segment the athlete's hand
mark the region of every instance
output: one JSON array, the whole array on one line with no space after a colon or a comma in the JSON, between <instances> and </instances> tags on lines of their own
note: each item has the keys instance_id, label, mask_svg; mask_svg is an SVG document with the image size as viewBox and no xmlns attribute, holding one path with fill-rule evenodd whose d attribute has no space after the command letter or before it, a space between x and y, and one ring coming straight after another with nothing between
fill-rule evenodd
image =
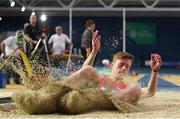
<instances>
[{"instance_id":1,"label":"athlete's hand","mask_svg":"<svg viewBox=\"0 0 180 119\"><path fill-rule=\"evenodd\" d=\"M150 66L152 70L153 71L155 72L159 71L160 68L162 64L162 60L160 55L156 53L152 54L151 55Z\"/></svg>"},{"instance_id":2,"label":"athlete's hand","mask_svg":"<svg viewBox=\"0 0 180 119\"><path fill-rule=\"evenodd\" d=\"M94 52L98 52L100 48L100 44L101 46L100 42L101 38L100 35L99 35L97 30L93 33L92 40L92 51Z\"/></svg>"}]
</instances>

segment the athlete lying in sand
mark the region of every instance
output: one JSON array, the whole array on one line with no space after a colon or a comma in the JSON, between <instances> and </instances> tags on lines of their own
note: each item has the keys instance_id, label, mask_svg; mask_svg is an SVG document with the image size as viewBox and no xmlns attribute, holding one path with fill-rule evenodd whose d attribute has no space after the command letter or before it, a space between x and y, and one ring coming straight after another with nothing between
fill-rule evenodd
<instances>
[{"instance_id":1,"label":"athlete lying in sand","mask_svg":"<svg viewBox=\"0 0 180 119\"><path fill-rule=\"evenodd\" d=\"M57 81L52 81L51 78L44 78L32 77L30 81L25 77L25 83L27 88L13 94L12 97L17 107L18 108L30 114L44 114L58 112L62 113L75 114L83 113L92 110L112 110L117 109L123 113L140 111L142 109L130 104L136 104L139 98L143 93L147 97L154 96L157 85L157 78L158 72L162 63L161 58L158 54L151 54L151 61L150 65L152 70L150 80L147 88L143 91L139 84L135 83L125 83L126 76L128 73L132 64L133 58L131 54L124 52L120 52L114 55L111 75L107 76L101 75L98 73L96 69L91 66L100 47L100 37L96 31L93 35L92 43L93 49L92 51L84 63L82 69L79 70L63 80ZM16 69L17 72L20 68Z\"/></svg>"},{"instance_id":2,"label":"athlete lying in sand","mask_svg":"<svg viewBox=\"0 0 180 119\"><path fill-rule=\"evenodd\" d=\"M150 65L152 72L151 70L151 75L150 80L147 87L145 88L141 88L141 86L137 83L136 83L129 85L123 82L123 80L128 74L133 62L134 56L126 52L120 52L116 53L113 57L112 70L112 74L107 76L99 74L96 69L92 67L93 62L100 47L100 42L101 38L99 34L98 36L98 31L97 31L93 34L92 43L92 51L84 63L82 69L81 69L70 76L66 79L64 83L70 85L75 88L79 88L84 84L92 84L96 83L97 85L99 82L99 86L102 90L106 91L110 90L111 87L111 92L114 93L120 99L123 101L133 104L137 103L138 100L140 96L141 96L150 97L154 95L157 87L157 80L158 72L160 69L162 63L161 56L155 53L156 54L151 54Z\"/></svg>"}]
</instances>

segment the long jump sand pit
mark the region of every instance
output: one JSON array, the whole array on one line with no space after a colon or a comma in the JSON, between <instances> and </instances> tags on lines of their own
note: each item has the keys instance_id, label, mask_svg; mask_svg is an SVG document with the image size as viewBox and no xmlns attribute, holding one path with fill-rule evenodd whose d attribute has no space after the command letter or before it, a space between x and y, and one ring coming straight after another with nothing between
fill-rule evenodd
<instances>
[{"instance_id":1,"label":"long jump sand pit","mask_svg":"<svg viewBox=\"0 0 180 119\"><path fill-rule=\"evenodd\" d=\"M117 111L98 111L90 112L82 114L74 115L68 115L56 113L56 114L36 115L31 115L23 113L15 109L13 103L7 104L9 103L4 104L0 104L0 118L24 118L48 118L52 119L53 118L143 118L141 119L148 118L180 118L180 92L178 91L160 91L162 92L157 92L154 97L141 100L140 102L139 100L138 107L139 107L143 109L144 110L140 112L130 113L120 113Z\"/></svg>"}]
</instances>

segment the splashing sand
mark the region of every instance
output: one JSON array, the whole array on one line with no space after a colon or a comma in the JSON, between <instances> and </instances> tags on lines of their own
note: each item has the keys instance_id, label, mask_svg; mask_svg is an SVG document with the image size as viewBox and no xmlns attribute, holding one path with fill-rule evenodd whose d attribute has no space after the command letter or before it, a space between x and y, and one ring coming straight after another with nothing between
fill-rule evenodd
<instances>
[{"instance_id":1,"label":"splashing sand","mask_svg":"<svg viewBox=\"0 0 180 119\"><path fill-rule=\"evenodd\" d=\"M9 66L17 73L21 76L23 84L25 85L26 89L18 92L15 92L12 96L13 99L18 109L22 110L27 113L32 114L42 114L53 113L57 112L71 114L77 114L86 112L92 110L112 110L116 109L123 113L140 111L141 109L135 106L118 100L115 96L106 94L106 92L100 90L95 88L73 89L74 88L62 84L62 80L54 81L52 78L50 71L46 67L39 63L35 60L31 60L30 63L33 70L33 75L32 77L28 77L26 70L25 72L25 67L24 67L20 58L14 58L9 64Z\"/></svg>"}]
</instances>

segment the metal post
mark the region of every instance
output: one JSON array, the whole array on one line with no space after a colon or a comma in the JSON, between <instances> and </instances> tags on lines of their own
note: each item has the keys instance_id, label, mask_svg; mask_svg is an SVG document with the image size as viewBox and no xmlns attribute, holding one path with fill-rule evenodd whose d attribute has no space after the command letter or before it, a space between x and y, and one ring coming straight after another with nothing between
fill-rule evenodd
<instances>
[{"instance_id":1,"label":"metal post","mask_svg":"<svg viewBox=\"0 0 180 119\"><path fill-rule=\"evenodd\" d=\"M136 12L137 11L142 12L140 11L151 12L149 11L154 12L179 12L180 10L180 8L179 7L175 8L167 7L159 8L155 8L151 9L139 7L133 8L135 7L131 8L125 8L117 7L113 8L115 7L111 8L107 7L108 8L100 7L74 7L70 9L72 9L74 11L80 11L78 12L84 11L82 12L87 11L103 11L101 12L110 11L123 11L123 9L126 9L126 11ZM69 11L70 8L67 7L46 7L45 10L48 11ZM0 11L20 11L18 10L22 8L21 7L17 7L13 8L5 7L7 8L0 8ZM42 11L45 9L41 7L28 7L27 5L27 12L28 10L31 11Z\"/></svg>"},{"instance_id":2,"label":"metal post","mask_svg":"<svg viewBox=\"0 0 180 119\"><path fill-rule=\"evenodd\" d=\"M49 57L48 50L46 42L46 39L43 39L43 42L46 54L48 64L50 69L51 69L50 58Z\"/></svg>"},{"instance_id":3,"label":"metal post","mask_svg":"<svg viewBox=\"0 0 180 119\"><path fill-rule=\"evenodd\" d=\"M72 42L72 8L69 8L69 37Z\"/></svg>"},{"instance_id":4,"label":"metal post","mask_svg":"<svg viewBox=\"0 0 180 119\"><path fill-rule=\"evenodd\" d=\"M124 7L123 12L123 50L125 53L126 49L126 9Z\"/></svg>"},{"instance_id":5,"label":"metal post","mask_svg":"<svg viewBox=\"0 0 180 119\"><path fill-rule=\"evenodd\" d=\"M69 37L72 42L72 8L69 8ZM73 48L73 45L71 45L70 55L69 53L69 55L67 64L66 68L66 72L68 75L69 67L71 67L71 56Z\"/></svg>"}]
</instances>

